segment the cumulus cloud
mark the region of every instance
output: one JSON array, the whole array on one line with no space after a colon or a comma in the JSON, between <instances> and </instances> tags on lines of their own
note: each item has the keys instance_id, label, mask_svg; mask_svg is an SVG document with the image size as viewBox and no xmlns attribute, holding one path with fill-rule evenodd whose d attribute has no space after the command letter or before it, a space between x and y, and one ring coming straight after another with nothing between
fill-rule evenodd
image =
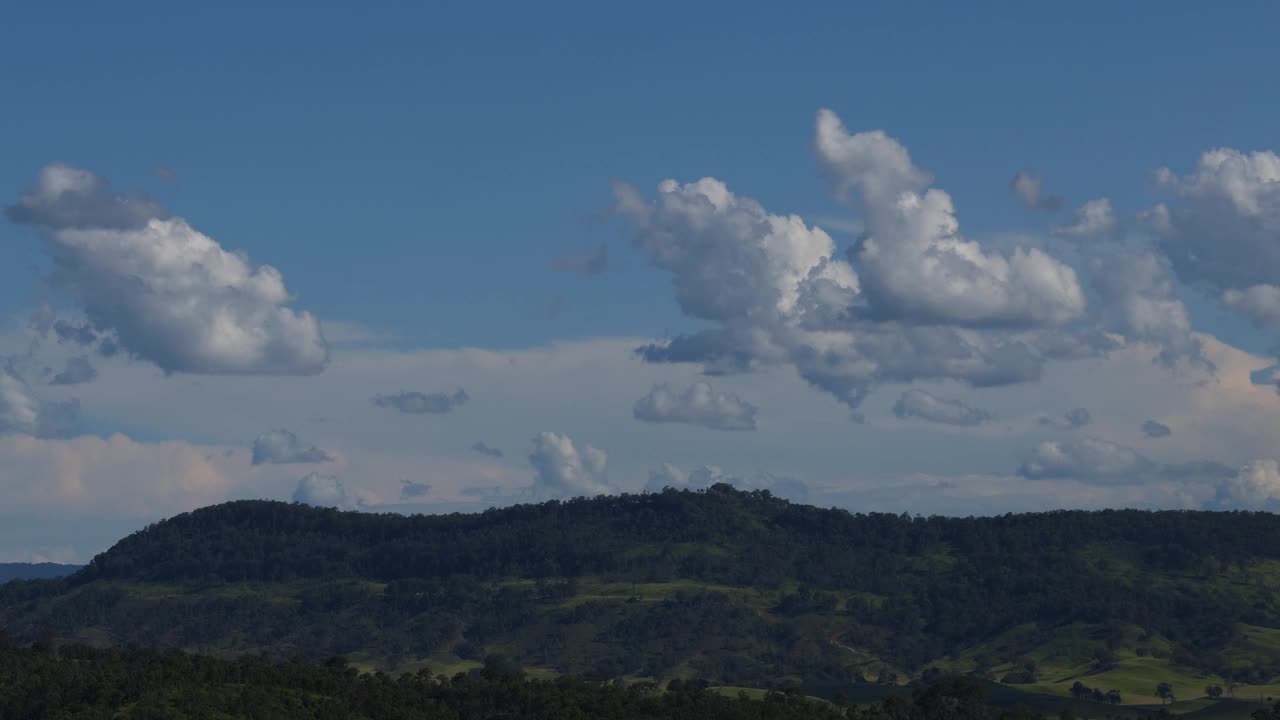
<instances>
[{"instance_id":1,"label":"cumulus cloud","mask_svg":"<svg viewBox=\"0 0 1280 720\"><path fill-rule=\"evenodd\" d=\"M552 432L541 432L533 439L534 449L528 458L535 471L535 477L531 490L533 497L540 500L583 496L590 497L617 492L608 483L606 477L607 454L602 450L586 444L579 447L568 435Z\"/></svg>"},{"instance_id":2,"label":"cumulus cloud","mask_svg":"<svg viewBox=\"0 0 1280 720\"><path fill-rule=\"evenodd\" d=\"M16 203L5 210L5 216L14 223L35 225L53 230L73 229L88 230L137 230L146 227L151 220L168 216L163 208L143 195L124 195L113 190L107 180L89 171L55 162L40 171L34 184Z\"/></svg>"},{"instance_id":3,"label":"cumulus cloud","mask_svg":"<svg viewBox=\"0 0 1280 720\"><path fill-rule=\"evenodd\" d=\"M78 430L81 409L79 399L41 402L35 397L27 383L8 370L0 368L0 435L7 434L31 435L40 438L59 438L71 436Z\"/></svg>"},{"instance_id":4,"label":"cumulus cloud","mask_svg":"<svg viewBox=\"0 0 1280 720\"><path fill-rule=\"evenodd\" d=\"M1112 203L1107 197L1088 201L1075 212L1072 224L1064 226L1054 226L1050 231L1056 236L1076 239L1101 238L1115 235L1119 226Z\"/></svg>"},{"instance_id":5,"label":"cumulus cloud","mask_svg":"<svg viewBox=\"0 0 1280 720\"><path fill-rule=\"evenodd\" d=\"M723 483L745 491L766 490L780 497L796 502L805 502L810 494L807 485L798 479L778 476L765 472L758 472L748 477L727 473L719 467L706 465L686 471L671 463L665 463L659 468L651 471L644 491L659 492L667 488L697 490L704 490L714 485Z\"/></svg>"},{"instance_id":6,"label":"cumulus cloud","mask_svg":"<svg viewBox=\"0 0 1280 720\"><path fill-rule=\"evenodd\" d=\"M1154 420L1148 419L1141 424L1141 430L1147 437L1154 438L1160 438L1167 437L1173 433L1170 427Z\"/></svg>"},{"instance_id":7,"label":"cumulus cloud","mask_svg":"<svg viewBox=\"0 0 1280 720\"><path fill-rule=\"evenodd\" d=\"M401 392L395 395L378 395L372 399L372 403L380 407L391 408L407 414L442 414L447 413L464 404L470 399L468 395L464 390L460 389L451 394L441 393Z\"/></svg>"},{"instance_id":8,"label":"cumulus cloud","mask_svg":"<svg viewBox=\"0 0 1280 720\"><path fill-rule=\"evenodd\" d=\"M114 342L134 356L152 362L168 373L303 375L318 373L328 364L329 350L315 316L286 307L291 299L279 271L270 266L253 266L242 253L229 252L178 217L170 217L149 199L115 193L106 180L85 170L57 163L43 169L31 189L4 212L11 221L38 227L56 267L49 281L80 303L94 332L111 334Z\"/></svg>"},{"instance_id":9,"label":"cumulus cloud","mask_svg":"<svg viewBox=\"0 0 1280 720\"><path fill-rule=\"evenodd\" d=\"M961 401L941 398L919 389L911 389L902 393L893 407L894 414L901 419L916 418L930 422L961 426L975 426L991 420L994 416L991 412L981 408L972 407Z\"/></svg>"},{"instance_id":10,"label":"cumulus cloud","mask_svg":"<svg viewBox=\"0 0 1280 720\"><path fill-rule=\"evenodd\" d=\"M1042 185L1042 178L1037 174L1025 171L1019 171L1011 181L1010 188L1021 205L1028 209L1055 211L1061 207L1062 201L1060 197L1045 194Z\"/></svg>"},{"instance_id":11,"label":"cumulus cloud","mask_svg":"<svg viewBox=\"0 0 1280 720\"><path fill-rule=\"evenodd\" d=\"M712 429L728 431L755 430L757 408L731 392L715 392L708 383L698 382L679 392L665 384L654 386L649 393L634 404L633 415L636 419L653 423L681 423L698 425Z\"/></svg>"},{"instance_id":12,"label":"cumulus cloud","mask_svg":"<svg viewBox=\"0 0 1280 720\"><path fill-rule=\"evenodd\" d=\"M1257 327L1273 327L1280 323L1280 287L1268 284L1259 284L1240 290L1231 288L1223 291L1221 298L1222 306L1248 317Z\"/></svg>"},{"instance_id":13,"label":"cumulus cloud","mask_svg":"<svg viewBox=\"0 0 1280 720\"><path fill-rule=\"evenodd\" d=\"M277 429L260 435L255 439L252 450L252 464L318 463L329 462L334 460L328 453L313 445L301 441L294 433L284 429Z\"/></svg>"},{"instance_id":14,"label":"cumulus cloud","mask_svg":"<svg viewBox=\"0 0 1280 720\"><path fill-rule=\"evenodd\" d=\"M562 272L573 272L587 274L601 274L607 269L608 259L608 247L607 243L602 242L594 253L583 255L568 255L561 258L555 263L555 269Z\"/></svg>"},{"instance_id":15,"label":"cumulus cloud","mask_svg":"<svg viewBox=\"0 0 1280 720\"><path fill-rule=\"evenodd\" d=\"M1086 483L1109 484L1135 484L1153 480L1168 480L1182 482L1202 481L1226 478L1235 474L1235 470L1219 463L1207 461L1177 464L1158 463L1131 448L1108 441L1090 437L1066 441L1051 441L1040 443L1018 469L1018 474L1029 479L1071 479Z\"/></svg>"},{"instance_id":16,"label":"cumulus cloud","mask_svg":"<svg viewBox=\"0 0 1280 720\"><path fill-rule=\"evenodd\" d=\"M426 496L431 492L432 486L426 483L401 480L401 487L400 498L401 502L412 501L417 501Z\"/></svg>"},{"instance_id":17,"label":"cumulus cloud","mask_svg":"<svg viewBox=\"0 0 1280 720\"><path fill-rule=\"evenodd\" d=\"M963 239L949 193L930 187L931 177L914 166L905 147L881 131L850 134L835 113L825 110L819 112L815 145L819 161L835 194L863 212L868 232L853 253L871 311L881 317L921 323L943 323L982 327L1035 327L1059 325L1082 316L1086 301L1073 269L1037 249L1016 249L1009 257L986 251L977 243Z\"/></svg>"},{"instance_id":18,"label":"cumulus cloud","mask_svg":"<svg viewBox=\"0 0 1280 720\"><path fill-rule=\"evenodd\" d=\"M1275 459L1254 460L1242 466L1237 473L1230 477L1224 478L1218 483L1214 504L1221 508L1244 509L1267 509L1274 510L1280 507L1280 467Z\"/></svg>"},{"instance_id":19,"label":"cumulus cloud","mask_svg":"<svg viewBox=\"0 0 1280 720\"><path fill-rule=\"evenodd\" d=\"M1280 192L1280 157L1269 151L1245 153L1227 147L1203 152L1193 173L1181 177L1167 167L1156 171L1157 182L1175 195L1169 204L1160 204L1146 215L1179 278L1188 284L1205 287L1221 293L1224 304L1260 323L1270 323L1280 316L1280 293L1272 289L1280 271Z\"/></svg>"},{"instance_id":20,"label":"cumulus cloud","mask_svg":"<svg viewBox=\"0 0 1280 720\"><path fill-rule=\"evenodd\" d=\"M503 450L488 445L482 441L478 441L471 446L472 451L491 458L503 458Z\"/></svg>"},{"instance_id":21,"label":"cumulus cloud","mask_svg":"<svg viewBox=\"0 0 1280 720\"><path fill-rule=\"evenodd\" d=\"M354 508L358 504L355 497L348 492L341 481L335 476L312 472L300 479L292 497L293 501L319 507L333 507L341 509L347 509Z\"/></svg>"},{"instance_id":22,"label":"cumulus cloud","mask_svg":"<svg viewBox=\"0 0 1280 720\"><path fill-rule=\"evenodd\" d=\"M1128 253L1092 258L1090 262L1094 286L1103 300L1102 319L1106 326L1129 338L1151 343L1161 348L1156 360L1166 367L1173 367L1181 363L1211 371L1213 366L1204 355L1202 342L1193 335L1189 313L1183 302L1176 297L1172 278L1160 258L1150 253Z\"/></svg>"},{"instance_id":23,"label":"cumulus cloud","mask_svg":"<svg viewBox=\"0 0 1280 720\"><path fill-rule=\"evenodd\" d=\"M49 382L53 385L68 385L85 383L93 381L98 375L97 371L86 356L82 356L68 358L63 370Z\"/></svg>"},{"instance_id":24,"label":"cumulus cloud","mask_svg":"<svg viewBox=\"0 0 1280 720\"><path fill-rule=\"evenodd\" d=\"M769 214L757 201L732 193L722 181L710 177L689 183L663 180L652 203L630 185L615 185L616 210L635 228L635 244L660 268L671 273L677 302L686 315L715 324L712 328L639 348L640 355L649 362L698 362L708 374L746 371L776 365L792 365L806 381L855 409L877 383L953 378L980 387L1038 380L1045 360L1064 344L1041 331L1067 332L1063 325L1082 317L1086 302L1073 269L1037 250L1018 249L1006 257L960 237L948 194L927 187L931 178L912 164L905 148L881 132L849 134L831 112L820 113L815 148L835 194L863 211L866 233L845 260L840 258L829 234L798 217Z\"/></svg>"}]
</instances>

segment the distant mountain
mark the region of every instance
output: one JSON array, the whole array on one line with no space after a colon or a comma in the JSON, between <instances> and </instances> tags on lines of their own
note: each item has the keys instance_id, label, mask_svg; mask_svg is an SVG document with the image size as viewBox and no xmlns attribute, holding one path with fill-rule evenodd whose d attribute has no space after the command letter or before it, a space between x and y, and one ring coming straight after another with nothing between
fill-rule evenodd
<instances>
[{"instance_id":1,"label":"distant mountain","mask_svg":"<svg viewBox=\"0 0 1280 720\"><path fill-rule=\"evenodd\" d=\"M81 569L80 565L59 564L58 563L0 563L0 583L16 579L40 579L55 578L69 575Z\"/></svg>"},{"instance_id":2,"label":"distant mountain","mask_svg":"<svg viewBox=\"0 0 1280 720\"><path fill-rule=\"evenodd\" d=\"M1154 679L1169 683L1174 698L1201 703L1208 686L1252 700L1272 689L1244 689L1280 679L1280 516L1265 513L1070 511L977 518L919 517L815 508L719 484L704 492L677 491L524 505L470 515L420 516L356 513L267 501L238 501L183 514L133 533L69 578L0 586L0 627L22 642L48 637L106 644L163 645L223 655L262 651L278 657L347 655L363 667L456 673L497 654L541 672L664 680L676 677L747 687L799 686L817 695L876 682L886 685L949 670L1000 683L1011 691L1159 706Z\"/></svg>"}]
</instances>

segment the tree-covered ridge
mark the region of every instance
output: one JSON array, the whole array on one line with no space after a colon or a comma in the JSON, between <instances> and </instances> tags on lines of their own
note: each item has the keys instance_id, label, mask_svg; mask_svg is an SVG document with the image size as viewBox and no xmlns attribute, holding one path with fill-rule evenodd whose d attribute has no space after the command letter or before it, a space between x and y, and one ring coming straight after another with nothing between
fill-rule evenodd
<instances>
[{"instance_id":1,"label":"tree-covered ridge","mask_svg":"<svg viewBox=\"0 0 1280 720\"><path fill-rule=\"evenodd\" d=\"M69 579L11 584L0 591L0 623L26 642L48 635L104 642L160 644L228 654L255 650L315 657L362 652L387 667L448 652L467 659L498 649L525 664L565 673L664 678L682 676L769 688L787 680L826 685L860 682L870 674L909 676L938 662L1017 683L1037 681L1023 666L1067 628L1082 628L1088 647L1065 650L1075 662L1101 671L1129 652L1244 682L1265 682L1280 673L1280 652L1249 634L1280 627L1275 571L1280 550L1280 517L1262 513L1072 511L980 518L915 517L821 509L719 486L702 493L679 491L520 506L471 515L427 516L373 515L262 501L235 502L187 513L135 532Z\"/></svg>"}]
</instances>

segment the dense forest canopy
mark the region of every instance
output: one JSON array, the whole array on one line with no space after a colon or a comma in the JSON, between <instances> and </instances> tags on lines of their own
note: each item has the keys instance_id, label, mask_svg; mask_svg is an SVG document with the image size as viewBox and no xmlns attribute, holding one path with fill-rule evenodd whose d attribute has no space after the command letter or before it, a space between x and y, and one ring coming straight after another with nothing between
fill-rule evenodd
<instances>
[{"instance_id":1,"label":"dense forest canopy","mask_svg":"<svg viewBox=\"0 0 1280 720\"><path fill-rule=\"evenodd\" d=\"M0 592L0 620L17 638L65 637L105 642L148 642L229 654L253 650L318 657L362 651L388 665L445 652L477 657L497 646L523 662L564 672L661 677L681 675L760 685L788 678L831 683L861 681L869 667L909 674L987 643L972 669L1019 664L1062 628L1087 628L1089 661L1104 666L1130 643L1170 657L1170 662L1257 683L1280 674L1280 655L1252 650L1244 661L1237 653L1243 627L1280 628L1280 602L1270 582L1280 551L1280 517L1264 513L1073 511L963 518L854 513L794 504L768 494L716 486L704 492L677 491L524 505L469 515L419 516L356 513L267 501L233 502L180 515L130 535L68 579L8 584ZM598 589L622 586L622 597Z\"/></svg>"}]
</instances>

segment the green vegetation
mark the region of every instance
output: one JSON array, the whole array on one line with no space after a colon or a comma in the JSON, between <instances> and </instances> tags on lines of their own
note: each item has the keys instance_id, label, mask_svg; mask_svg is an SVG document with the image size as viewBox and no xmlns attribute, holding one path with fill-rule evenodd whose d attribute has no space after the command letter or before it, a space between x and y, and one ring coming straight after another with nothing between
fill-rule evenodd
<instances>
[{"instance_id":1,"label":"green vegetation","mask_svg":"<svg viewBox=\"0 0 1280 720\"><path fill-rule=\"evenodd\" d=\"M793 689L782 692L723 687L673 680L664 687L650 682L627 683L559 677L552 679L532 679L503 657L490 656L480 668L449 676L424 668L397 676L361 672L342 657L320 663L292 660L277 663L259 655L223 660L171 650L101 650L75 645L18 647L0 633L0 720L178 720L251 718L255 720L387 720L406 719L479 720L483 718L633 720L1041 720L1024 707L1000 708L987 704L982 683L958 677L939 678L934 684L858 706L841 697L834 702L808 697Z\"/></svg>"},{"instance_id":2,"label":"green vegetation","mask_svg":"<svg viewBox=\"0 0 1280 720\"><path fill-rule=\"evenodd\" d=\"M426 666L450 675L479 667L492 654L510 658L536 677L575 676L661 682L678 679L720 686L799 691L829 699L872 695L945 670L1003 685L990 693L1053 715L1068 701L1088 703L1095 717L1116 711L1113 691L1127 708L1142 706L1199 716L1246 716L1280 691L1280 599L1280 517L1263 513L1101 511L954 518L861 514L790 504L768 494L718 486L700 493L678 491L519 506L472 515L408 516L353 513L266 501L233 502L177 516L129 536L71 577L0 585L0 625L24 644L46 639L106 647L132 644L180 648L227 658L262 652L273 658L346 656L361 669L413 674ZM1174 701L1156 695L1159 684L1168 682Z\"/></svg>"}]
</instances>

